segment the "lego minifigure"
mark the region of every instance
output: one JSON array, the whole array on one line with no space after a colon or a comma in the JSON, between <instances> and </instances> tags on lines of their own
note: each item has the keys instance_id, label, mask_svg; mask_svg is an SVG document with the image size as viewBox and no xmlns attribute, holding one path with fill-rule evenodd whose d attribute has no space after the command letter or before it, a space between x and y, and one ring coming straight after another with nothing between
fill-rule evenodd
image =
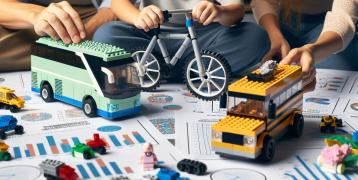
<instances>
[{"instance_id":1,"label":"lego minifigure","mask_svg":"<svg viewBox=\"0 0 358 180\"><path fill-rule=\"evenodd\" d=\"M142 166L143 164L143 170L145 171L149 171L154 170L154 166L157 162L157 158L155 154L153 149L153 145L150 143L145 143L144 145L143 152L140 157L140 162Z\"/></svg>"}]
</instances>

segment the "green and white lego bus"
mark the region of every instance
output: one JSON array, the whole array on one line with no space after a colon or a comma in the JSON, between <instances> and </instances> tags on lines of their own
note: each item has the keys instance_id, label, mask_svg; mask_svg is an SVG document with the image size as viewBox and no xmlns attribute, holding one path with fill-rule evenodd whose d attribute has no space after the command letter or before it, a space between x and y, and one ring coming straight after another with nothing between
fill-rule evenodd
<instances>
[{"instance_id":1,"label":"green and white lego bus","mask_svg":"<svg viewBox=\"0 0 358 180\"><path fill-rule=\"evenodd\" d=\"M46 102L51 102L56 99L83 109L83 111L89 118L98 115L108 119L114 119L140 112L140 84L134 62L130 54L126 52L121 48L106 44L90 41L86 41L76 44L65 44L61 41L52 39L48 37L42 37L32 47L31 63L32 77L32 91L40 93L42 99Z\"/></svg>"}]
</instances>

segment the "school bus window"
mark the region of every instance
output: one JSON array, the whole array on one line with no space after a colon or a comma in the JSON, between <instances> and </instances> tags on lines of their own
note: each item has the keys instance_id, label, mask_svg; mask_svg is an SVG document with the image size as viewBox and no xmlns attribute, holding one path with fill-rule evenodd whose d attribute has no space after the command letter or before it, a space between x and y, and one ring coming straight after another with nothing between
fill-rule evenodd
<instances>
[{"instance_id":1,"label":"school bus window","mask_svg":"<svg viewBox=\"0 0 358 180\"><path fill-rule=\"evenodd\" d=\"M292 95L292 89L290 87L287 91L287 96L289 99Z\"/></svg>"},{"instance_id":2,"label":"school bus window","mask_svg":"<svg viewBox=\"0 0 358 180\"><path fill-rule=\"evenodd\" d=\"M281 105L282 104L287 100L286 91L282 92L282 93L279 97L280 100L278 101L281 102L277 105Z\"/></svg>"},{"instance_id":3,"label":"school bus window","mask_svg":"<svg viewBox=\"0 0 358 180\"><path fill-rule=\"evenodd\" d=\"M241 115L246 116L257 118L265 118L266 116L265 106L265 102L263 101L256 100L244 98L234 98L234 103L228 103L230 104L228 105L233 104L233 106L229 107L229 113L237 115Z\"/></svg>"},{"instance_id":4,"label":"school bus window","mask_svg":"<svg viewBox=\"0 0 358 180\"><path fill-rule=\"evenodd\" d=\"M301 90L302 88L302 82L301 80L298 84L298 90Z\"/></svg>"}]
</instances>

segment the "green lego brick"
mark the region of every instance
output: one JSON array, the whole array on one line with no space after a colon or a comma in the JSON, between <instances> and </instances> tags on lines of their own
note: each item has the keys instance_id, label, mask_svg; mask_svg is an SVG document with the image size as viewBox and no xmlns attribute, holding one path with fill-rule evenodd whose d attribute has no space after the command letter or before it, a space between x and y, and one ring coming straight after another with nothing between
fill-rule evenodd
<instances>
[{"instance_id":1,"label":"green lego brick","mask_svg":"<svg viewBox=\"0 0 358 180\"><path fill-rule=\"evenodd\" d=\"M71 51L76 52L80 52L91 55L103 58L105 62L106 61L110 61L122 59L127 58L131 56L131 54L127 52L123 49L119 47L104 43L96 42L88 40L85 40L79 43L75 44L66 44L61 40L55 40L49 37L43 37L39 39L35 42L39 43L54 47Z\"/></svg>"}]
</instances>

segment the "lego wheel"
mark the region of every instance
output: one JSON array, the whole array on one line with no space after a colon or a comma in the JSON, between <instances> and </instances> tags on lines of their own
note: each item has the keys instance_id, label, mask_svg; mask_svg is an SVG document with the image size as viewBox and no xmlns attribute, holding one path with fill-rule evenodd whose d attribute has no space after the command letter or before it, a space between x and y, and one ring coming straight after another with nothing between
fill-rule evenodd
<instances>
[{"instance_id":1,"label":"lego wheel","mask_svg":"<svg viewBox=\"0 0 358 180\"><path fill-rule=\"evenodd\" d=\"M187 62L184 72L184 78L187 84L189 91L194 95L200 99L207 100L215 100L219 98L222 94L226 92L228 84L230 80L231 70L229 65L223 56L217 53L206 50L201 52L201 59L203 66L204 75L202 76L200 75L199 66L196 59L194 58Z\"/></svg>"},{"instance_id":2,"label":"lego wheel","mask_svg":"<svg viewBox=\"0 0 358 180\"><path fill-rule=\"evenodd\" d=\"M83 103L82 108L85 115L89 117L95 117L97 114L97 107L95 102L92 98L88 98L83 101Z\"/></svg>"},{"instance_id":3,"label":"lego wheel","mask_svg":"<svg viewBox=\"0 0 358 180\"><path fill-rule=\"evenodd\" d=\"M19 125L15 126L15 130L14 128L16 134L23 134L24 133L24 129L23 126Z\"/></svg>"},{"instance_id":4,"label":"lego wheel","mask_svg":"<svg viewBox=\"0 0 358 180\"><path fill-rule=\"evenodd\" d=\"M343 123L342 119L338 119L337 117L336 123L337 127L343 127Z\"/></svg>"},{"instance_id":5,"label":"lego wheel","mask_svg":"<svg viewBox=\"0 0 358 180\"><path fill-rule=\"evenodd\" d=\"M47 84L43 84L43 86L41 88L40 94L42 99L46 102L53 102L54 100L54 95L53 90L50 84L46 83Z\"/></svg>"},{"instance_id":6,"label":"lego wheel","mask_svg":"<svg viewBox=\"0 0 358 180\"><path fill-rule=\"evenodd\" d=\"M182 161L178 162L177 167L179 171L185 171L185 167L184 160L180 160Z\"/></svg>"},{"instance_id":7,"label":"lego wheel","mask_svg":"<svg viewBox=\"0 0 358 180\"><path fill-rule=\"evenodd\" d=\"M13 158L11 158L11 154L7 152L4 153L3 152L0 156L0 159L3 161L9 161Z\"/></svg>"},{"instance_id":8,"label":"lego wheel","mask_svg":"<svg viewBox=\"0 0 358 180\"><path fill-rule=\"evenodd\" d=\"M294 137L300 137L302 134L304 126L304 118L302 114L298 113L297 112L294 116L293 123L290 127L289 130L290 134Z\"/></svg>"},{"instance_id":9,"label":"lego wheel","mask_svg":"<svg viewBox=\"0 0 358 180\"><path fill-rule=\"evenodd\" d=\"M7 137L7 135L5 131L6 130L0 129L0 138L1 140L5 140Z\"/></svg>"},{"instance_id":10,"label":"lego wheel","mask_svg":"<svg viewBox=\"0 0 358 180\"><path fill-rule=\"evenodd\" d=\"M162 77L162 63L163 62L158 59L151 53L148 54L148 58L145 61L144 65L140 65L140 61L143 56L146 52L142 50L140 50L133 53L132 56L136 61L138 63L136 68L137 68L140 83L143 91L152 91L156 89L159 85L160 81ZM143 75L140 74L140 71L142 71Z\"/></svg>"},{"instance_id":11,"label":"lego wheel","mask_svg":"<svg viewBox=\"0 0 358 180\"><path fill-rule=\"evenodd\" d=\"M106 154L106 148L104 147L99 147L97 150L98 153L102 155Z\"/></svg>"},{"instance_id":12,"label":"lego wheel","mask_svg":"<svg viewBox=\"0 0 358 180\"><path fill-rule=\"evenodd\" d=\"M10 108L9 108L11 113L14 113L19 112L20 108L18 108L15 106L10 106Z\"/></svg>"},{"instance_id":13,"label":"lego wheel","mask_svg":"<svg viewBox=\"0 0 358 180\"><path fill-rule=\"evenodd\" d=\"M264 138L264 142L263 146L262 151L259 157L259 160L266 162L270 162L275 156L276 150L276 140L269 136L267 136Z\"/></svg>"},{"instance_id":14,"label":"lego wheel","mask_svg":"<svg viewBox=\"0 0 358 180\"><path fill-rule=\"evenodd\" d=\"M321 134L322 133L326 133L327 130L325 126L321 126L320 129Z\"/></svg>"},{"instance_id":15,"label":"lego wheel","mask_svg":"<svg viewBox=\"0 0 358 180\"><path fill-rule=\"evenodd\" d=\"M87 160L92 158L92 156L90 152L88 151L84 151L83 154L83 158Z\"/></svg>"}]
</instances>

